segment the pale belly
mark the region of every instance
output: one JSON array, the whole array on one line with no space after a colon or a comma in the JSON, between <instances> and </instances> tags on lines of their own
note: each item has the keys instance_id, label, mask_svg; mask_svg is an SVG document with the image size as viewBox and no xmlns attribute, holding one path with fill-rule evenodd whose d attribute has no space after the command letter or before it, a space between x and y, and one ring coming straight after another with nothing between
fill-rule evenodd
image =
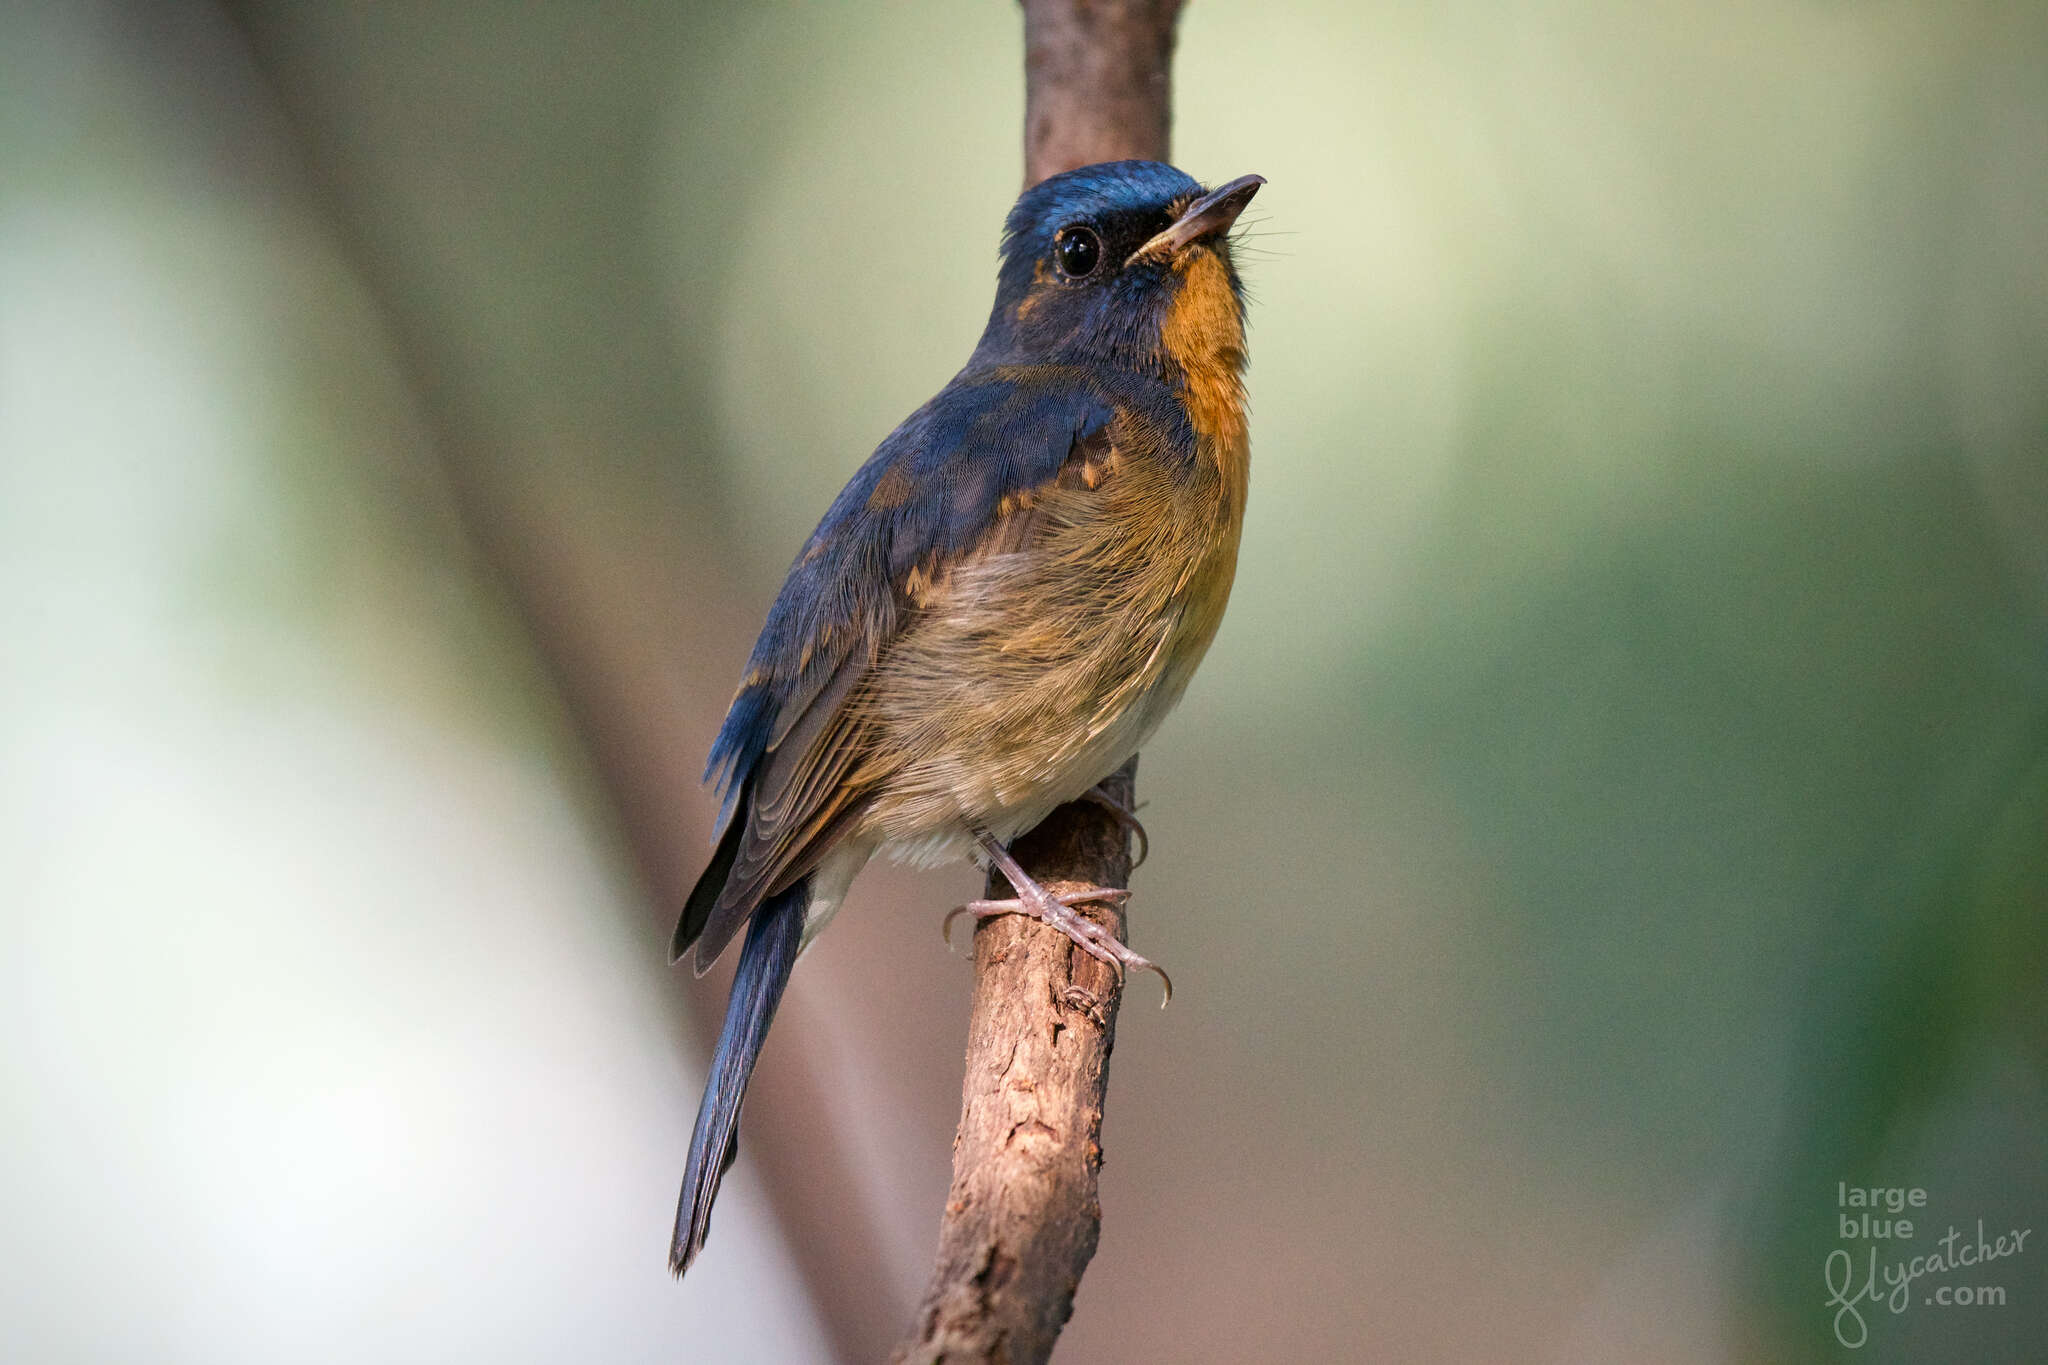
<instances>
[{"instance_id":1,"label":"pale belly","mask_svg":"<svg viewBox=\"0 0 2048 1365\"><path fill-rule=\"evenodd\" d=\"M984 580L960 583L964 605L881 662L883 751L895 759L861 825L861 833L894 859L927 867L976 856L975 826L1006 842L1099 783L1146 743L1179 700L1216 631L1235 558L1235 534L1227 544L1211 545L1212 573L1161 571L1156 563L1134 584L1103 577L1084 582L1058 610L1043 606L1045 585L1017 579L1042 574L1042 566L989 565Z\"/></svg>"},{"instance_id":2,"label":"pale belly","mask_svg":"<svg viewBox=\"0 0 2048 1365\"><path fill-rule=\"evenodd\" d=\"M964 771L958 774L952 790L951 813L934 824L923 824L922 812L912 815L892 832L886 831L879 851L894 861L918 867L934 867L981 858L971 826L980 825L1005 844L1039 824L1057 807L1078 798L1104 780L1147 743L1178 698L1155 688L1140 704L1127 709L1085 744L1053 753L1030 781L1008 791Z\"/></svg>"},{"instance_id":3,"label":"pale belly","mask_svg":"<svg viewBox=\"0 0 2048 1365\"><path fill-rule=\"evenodd\" d=\"M1133 706L1126 708L1084 745L1058 750L1050 766L1032 768L1038 774L1015 795L1006 795L978 776L982 770L971 756L939 766L953 772L953 785L943 793L927 792L914 801L895 800L884 804L881 820L871 813L854 836L840 843L816 869L803 939L806 948L835 916L858 872L877 854L909 866L932 868L985 859L973 831L978 825L1004 844L1039 824L1057 807L1084 794L1141 749L1176 702L1193 670L1191 665L1173 678L1163 677ZM996 764L1006 769L1024 765Z\"/></svg>"},{"instance_id":4,"label":"pale belly","mask_svg":"<svg viewBox=\"0 0 2048 1365\"><path fill-rule=\"evenodd\" d=\"M804 942L814 939L840 907L853 877L877 853L920 868L984 860L974 832L982 828L1005 844L1102 781L1145 745L1180 699L1214 636L1226 600L1237 544L1233 533L1191 571L1128 583L1084 583L1065 610L1045 611L1041 585L1017 581L1043 572L1043 562L1007 555L979 565L956 581L960 608L906 634L877 664L855 700L878 727L872 797L858 823L816 870Z\"/></svg>"}]
</instances>

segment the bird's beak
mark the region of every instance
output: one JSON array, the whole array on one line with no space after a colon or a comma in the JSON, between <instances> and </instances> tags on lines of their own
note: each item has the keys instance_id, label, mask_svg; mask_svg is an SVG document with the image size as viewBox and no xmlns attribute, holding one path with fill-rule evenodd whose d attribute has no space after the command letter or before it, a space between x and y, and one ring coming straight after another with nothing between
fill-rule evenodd
<instances>
[{"instance_id":1,"label":"bird's beak","mask_svg":"<svg viewBox=\"0 0 2048 1365\"><path fill-rule=\"evenodd\" d=\"M1149 258L1170 259L1187 246L1227 232L1266 179L1255 174L1240 177L1203 196L1188 207L1173 224L1147 241L1127 260L1126 264Z\"/></svg>"}]
</instances>

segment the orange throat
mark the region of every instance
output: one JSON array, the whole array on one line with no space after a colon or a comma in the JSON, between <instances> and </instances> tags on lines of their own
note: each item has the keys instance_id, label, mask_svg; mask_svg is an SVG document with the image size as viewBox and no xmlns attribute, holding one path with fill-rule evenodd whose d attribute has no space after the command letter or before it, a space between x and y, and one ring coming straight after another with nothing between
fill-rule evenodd
<instances>
[{"instance_id":1,"label":"orange throat","mask_svg":"<svg viewBox=\"0 0 2048 1365\"><path fill-rule=\"evenodd\" d=\"M1203 449L1241 499L1248 458L1248 424L1242 374L1246 361L1241 315L1225 263L1214 248L1202 247L1187 254L1179 268L1182 274L1179 290L1167 312L1162 337L1165 350L1182 372L1187 411Z\"/></svg>"}]
</instances>

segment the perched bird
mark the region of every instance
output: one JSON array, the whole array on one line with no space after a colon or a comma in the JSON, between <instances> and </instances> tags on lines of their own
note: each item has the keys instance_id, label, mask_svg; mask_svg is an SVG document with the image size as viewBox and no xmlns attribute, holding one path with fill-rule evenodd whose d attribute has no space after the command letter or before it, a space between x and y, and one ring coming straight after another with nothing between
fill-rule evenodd
<instances>
[{"instance_id":1,"label":"perched bird","mask_svg":"<svg viewBox=\"0 0 2048 1365\"><path fill-rule=\"evenodd\" d=\"M691 1144L669 1261L679 1276L702 1249L719 1180L734 1158L740 1101L796 958L840 906L854 877L877 852L924 866L971 858L1005 873L1017 898L963 906L974 914L1026 913L1061 929L1084 951L1127 968L1156 968L1070 906L1129 894L1102 888L1052 895L1008 856L1006 842L1092 789L1140 748L1179 699L1219 626L1234 575L1248 474L1243 295L1226 234L1264 180L1247 175L1211 191L1164 163L1125 160L1066 171L1025 191L1006 221L996 296L986 329L963 370L886 438L840 493L789 571L711 752L706 777L724 795L715 854L689 898L673 940L673 960L692 950L701 975L744 926L747 932Z\"/></svg>"}]
</instances>

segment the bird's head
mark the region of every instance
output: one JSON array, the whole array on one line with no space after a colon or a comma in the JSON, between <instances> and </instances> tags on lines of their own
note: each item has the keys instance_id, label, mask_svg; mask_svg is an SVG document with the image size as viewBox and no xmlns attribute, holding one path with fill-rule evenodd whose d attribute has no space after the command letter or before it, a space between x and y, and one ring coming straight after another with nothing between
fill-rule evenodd
<instances>
[{"instance_id":1,"label":"bird's head","mask_svg":"<svg viewBox=\"0 0 2048 1365\"><path fill-rule=\"evenodd\" d=\"M1058 363L1111 364L1185 384L1206 373L1235 380L1243 365L1242 295L1226 234L1264 180L1246 175L1211 192L1173 166L1133 159L1087 166L1051 177L1024 192L1006 221L996 301L975 358L981 364Z\"/></svg>"}]
</instances>

